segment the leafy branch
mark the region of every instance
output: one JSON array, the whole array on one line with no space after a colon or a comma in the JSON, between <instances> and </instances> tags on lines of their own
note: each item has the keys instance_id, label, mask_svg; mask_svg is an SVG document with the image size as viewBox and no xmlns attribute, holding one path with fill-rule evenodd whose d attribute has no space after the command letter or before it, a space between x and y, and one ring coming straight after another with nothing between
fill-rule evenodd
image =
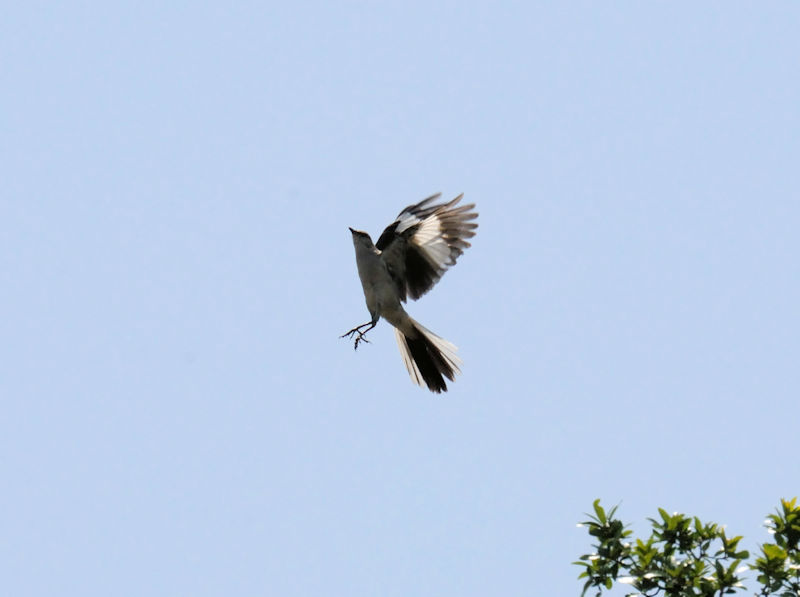
<instances>
[{"instance_id":1,"label":"leafy branch","mask_svg":"<svg viewBox=\"0 0 800 597\"><path fill-rule=\"evenodd\" d=\"M595 587L597 597L613 587L614 582L629 585L635 590L627 595L682 597L721 597L744 589L741 576L749 567L744 563L750 556L749 552L738 548L742 536L728 537L723 526L703 522L698 518L658 509L659 519L649 519L653 531L647 539L631 539L632 532L616 516L617 506L606 512L598 499L593 502L594 514L581 524L595 540L593 553L583 555L575 564L584 568L578 577L585 580L582 596ZM767 527L776 542L761 545L761 554L750 567L758 573L757 580L762 586L759 596L800 597L800 509L796 499L781 501L782 508L768 518Z\"/></svg>"}]
</instances>

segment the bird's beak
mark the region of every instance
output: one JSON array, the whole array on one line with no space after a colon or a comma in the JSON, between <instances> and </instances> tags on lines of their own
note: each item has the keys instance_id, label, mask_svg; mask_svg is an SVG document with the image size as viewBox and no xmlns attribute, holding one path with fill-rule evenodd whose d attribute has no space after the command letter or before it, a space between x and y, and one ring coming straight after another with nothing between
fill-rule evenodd
<instances>
[{"instance_id":1,"label":"bird's beak","mask_svg":"<svg viewBox=\"0 0 800 597\"><path fill-rule=\"evenodd\" d=\"M355 230L353 228L349 227L347 228L349 229L351 233L355 233Z\"/></svg>"}]
</instances>

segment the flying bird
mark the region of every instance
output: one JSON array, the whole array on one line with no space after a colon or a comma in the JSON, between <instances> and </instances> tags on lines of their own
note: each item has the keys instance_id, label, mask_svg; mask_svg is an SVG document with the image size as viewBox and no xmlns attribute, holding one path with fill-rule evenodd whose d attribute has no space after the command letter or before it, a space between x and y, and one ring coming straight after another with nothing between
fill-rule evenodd
<instances>
[{"instance_id":1,"label":"flying bird","mask_svg":"<svg viewBox=\"0 0 800 597\"><path fill-rule=\"evenodd\" d=\"M409 297L416 300L429 291L470 244L466 239L473 237L478 226L473 204L458 206L463 194L446 203L433 204L442 194L437 193L416 204L405 208L383 232L374 245L368 233L350 228L355 249L357 266L371 320L352 329L340 337L354 338L354 349L362 342L369 342L364 334L375 327L381 317L392 325L402 358L413 381L420 386L424 384L433 392L448 391L444 378L453 381L461 363L456 346L435 334L410 317L402 305Z\"/></svg>"}]
</instances>

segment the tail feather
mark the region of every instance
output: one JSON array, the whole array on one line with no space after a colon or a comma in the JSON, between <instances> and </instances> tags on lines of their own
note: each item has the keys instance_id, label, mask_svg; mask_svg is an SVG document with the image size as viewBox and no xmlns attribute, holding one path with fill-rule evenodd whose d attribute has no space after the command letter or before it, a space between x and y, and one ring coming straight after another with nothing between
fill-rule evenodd
<instances>
[{"instance_id":1,"label":"tail feather","mask_svg":"<svg viewBox=\"0 0 800 597\"><path fill-rule=\"evenodd\" d=\"M460 372L459 366L462 362L456 354L456 346L433 333L417 322L412 319L414 334L406 335L395 327L395 336L404 362L413 381L420 386L424 383L430 391L438 393L448 390L444 378L454 381L455 375Z\"/></svg>"}]
</instances>

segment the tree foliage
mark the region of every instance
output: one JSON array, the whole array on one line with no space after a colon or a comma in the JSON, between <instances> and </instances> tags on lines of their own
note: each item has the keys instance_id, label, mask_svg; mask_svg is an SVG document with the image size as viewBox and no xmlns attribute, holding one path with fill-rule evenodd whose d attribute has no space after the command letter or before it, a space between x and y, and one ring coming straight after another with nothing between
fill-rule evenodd
<instances>
[{"instance_id":1,"label":"tree foliage","mask_svg":"<svg viewBox=\"0 0 800 597\"><path fill-rule=\"evenodd\" d=\"M748 551L739 549L740 536L728 537L724 527L713 523L704 523L698 518L659 509L659 519L649 519L653 530L647 539L631 538L632 532L616 516L617 506L606 512L597 499L593 504L594 514L581 524L595 540L593 553L583 555L575 564L584 568L578 578L585 579L582 595L595 587L598 597L613 587L614 582L630 585L634 590L627 595L682 597L713 597L736 593L745 589L741 575L750 569L756 572L760 589L756 596L800 597L800 507L795 499L781 501L781 507L766 520L767 529L773 535L774 543L765 543L760 548L760 556L751 564L746 563L750 556Z\"/></svg>"}]
</instances>

